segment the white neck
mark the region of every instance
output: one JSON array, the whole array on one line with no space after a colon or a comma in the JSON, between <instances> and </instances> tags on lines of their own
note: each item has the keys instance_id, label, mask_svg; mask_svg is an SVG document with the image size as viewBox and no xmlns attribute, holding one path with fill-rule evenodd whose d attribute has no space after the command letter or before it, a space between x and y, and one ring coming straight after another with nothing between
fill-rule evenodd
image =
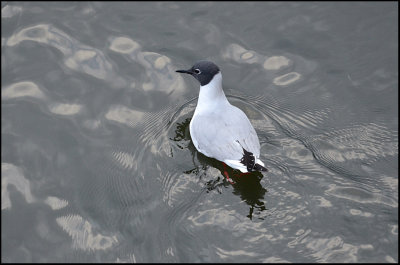
<instances>
[{"instance_id":1,"label":"white neck","mask_svg":"<svg viewBox=\"0 0 400 265\"><path fill-rule=\"evenodd\" d=\"M199 97L195 113L196 112L199 112L207 110L211 110L215 107L219 106L219 105L228 103L229 104L225 95L222 88L222 77L221 73L217 73L213 78L207 85L201 86L200 87Z\"/></svg>"}]
</instances>

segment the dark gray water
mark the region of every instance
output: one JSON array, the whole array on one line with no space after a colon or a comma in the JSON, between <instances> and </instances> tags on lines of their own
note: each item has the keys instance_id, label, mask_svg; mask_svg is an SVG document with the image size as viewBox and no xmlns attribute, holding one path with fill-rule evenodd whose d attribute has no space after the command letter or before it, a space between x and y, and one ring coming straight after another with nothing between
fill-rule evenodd
<instances>
[{"instance_id":1,"label":"dark gray water","mask_svg":"<svg viewBox=\"0 0 400 265\"><path fill-rule=\"evenodd\" d=\"M1 203L1 262L398 262L398 4L394 2L319 3L203 2L78 2L2 2L1 158L2 162ZM247 114L258 133L261 145L261 158L270 172L235 179L233 186L225 180L220 163L198 153L192 144L188 127L197 102L198 84L193 78L175 73L175 69L186 69L199 59L212 59L222 70L224 87L229 100Z\"/></svg>"}]
</instances>

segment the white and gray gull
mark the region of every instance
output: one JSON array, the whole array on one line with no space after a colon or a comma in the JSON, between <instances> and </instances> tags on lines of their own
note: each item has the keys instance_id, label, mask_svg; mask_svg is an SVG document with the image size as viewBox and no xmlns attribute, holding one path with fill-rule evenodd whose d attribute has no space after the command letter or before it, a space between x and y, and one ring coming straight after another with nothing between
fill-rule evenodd
<instances>
[{"instance_id":1,"label":"white and gray gull","mask_svg":"<svg viewBox=\"0 0 400 265\"><path fill-rule=\"evenodd\" d=\"M178 70L175 72L190 74L200 82L200 89L197 106L190 124L190 132L193 143L197 150L205 155L216 159L223 162L232 168L237 169L244 173L255 171L267 171L263 162L259 159L260 155L260 145L258 137L255 130L244 112L238 108L230 104L225 95L222 88L222 76L219 67L212 62L203 60L196 62L189 70Z\"/></svg>"}]
</instances>

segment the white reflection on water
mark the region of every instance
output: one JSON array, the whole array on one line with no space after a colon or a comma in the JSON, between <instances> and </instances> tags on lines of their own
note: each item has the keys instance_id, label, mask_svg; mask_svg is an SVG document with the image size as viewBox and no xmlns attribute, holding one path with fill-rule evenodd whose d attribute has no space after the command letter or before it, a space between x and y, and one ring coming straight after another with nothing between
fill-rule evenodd
<instances>
[{"instance_id":1,"label":"white reflection on water","mask_svg":"<svg viewBox=\"0 0 400 265\"><path fill-rule=\"evenodd\" d=\"M216 253L219 257L223 259L228 258L232 258L232 256L246 256L255 257L261 255L247 250L246 251L242 250L225 250L218 247L216 247L217 252Z\"/></svg>"},{"instance_id":2,"label":"white reflection on water","mask_svg":"<svg viewBox=\"0 0 400 265\"><path fill-rule=\"evenodd\" d=\"M267 258L262 260L261 262L264 263L290 263L290 261L277 257L269 257Z\"/></svg>"},{"instance_id":3,"label":"white reflection on water","mask_svg":"<svg viewBox=\"0 0 400 265\"><path fill-rule=\"evenodd\" d=\"M175 70L179 68L172 65L170 57L154 52L143 51L140 45L135 41L127 37L112 37L110 40L110 44L109 49L113 51L129 57L133 61L139 64L145 68L146 77L143 82L140 88L144 91L149 91L154 90L161 91L173 97L179 97L186 89L184 85L183 78L179 75L175 75ZM137 88L135 82L130 86Z\"/></svg>"},{"instance_id":4,"label":"white reflection on water","mask_svg":"<svg viewBox=\"0 0 400 265\"><path fill-rule=\"evenodd\" d=\"M133 128L136 127L139 122L143 121L143 117L145 113L135 110L129 108L125 106L119 105L115 105L117 106L112 106L107 112L104 117L109 120L115 121L129 126Z\"/></svg>"},{"instance_id":5,"label":"white reflection on water","mask_svg":"<svg viewBox=\"0 0 400 265\"><path fill-rule=\"evenodd\" d=\"M58 210L63 208L67 206L68 205L68 201L52 196L48 196L44 202L48 205L54 210Z\"/></svg>"},{"instance_id":6,"label":"white reflection on water","mask_svg":"<svg viewBox=\"0 0 400 265\"><path fill-rule=\"evenodd\" d=\"M9 18L14 16L22 11L22 7L18 6L13 6L5 5L1 10L1 18Z\"/></svg>"},{"instance_id":7,"label":"white reflection on water","mask_svg":"<svg viewBox=\"0 0 400 265\"><path fill-rule=\"evenodd\" d=\"M390 263L397 263L396 260L392 259L394 258L388 255L386 255L385 258L386 261Z\"/></svg>"},{"instance_id":8,"label":"white reflection on water","mask_svg":"<svg viewBox=\"0 0 400 265\"><path fill-rule=\"evenodd\" d=\"M396 208L398 207L398 202L388 196L384 196L378 193L369 191L356 187L337 187L336 184L330 184L329 188L326 192L326 194L334 196L340 198L354 201L360 203L371 203L384 204Z\"/></svg>"},{"instance_id":9,"label":"white reflection on water","mask_svg":"<svg viewBox=\"0 0 400 265\"><path fill-rule=\"evenodd\" d=\"M398 225L391 225L392 229L391 228L391 233L395 235L398 235Z\"/></svg>"},{"instance_id":10,"label":"white reflection on water","mask_svg":"<svg viewBox=\"0 0 400 265\"><path fill-rule=\"evenodd\" d=\"M3 90L2 91L1 95L2 99L8 99L27 96L25 97L32 97L42 99L46 98L44 94L41 90L36 84L30 81L21 81L23 82L18 82L10 85L8 86Z\"/></svg>"},{"instance_id":11,"label":"white reflection on water","mask_svg":"<svg viewBox=\"0 0 400 265\"><path fill-rule=\"evenodd\" d=\"M120 258L118 257L115 262L116 263L137 263L136 259L134 254L132 254L134 253L130 254L129 253L128 258Z\"/></svg>"},{"instance_id":12,"label":"white reflection on water","mask_svg":"<svg viewBox=\"0 0 400 265\"><path fill-rule=\"evenodd\" d=\"M284 86L288 85L300 79L301 75L299 73L295 72L292 72L285 74L281 76L274 78L273 82L275 85Z\"/></svg>"},{"instance_id":13,"label":"white reflection on water","mask_svg":"<svg viewBox=\"0 0 400 265\"><path fill-rule=\"evenodd\" d=\"M358 209L351 209L349 210L350 214L355 215L367 217L371 217L375 215L368 212L365 212Z\"/></svg>"},{"instance_id":14,"label":"white reflection on water","mask_svg":"<svg viewBox=\"0 0 400 265\"><path fill-rule=\"evenodd\" d=\"M275 71L281 69L287 68L293 64L292 60L291 60L284 56L273 56L269 57L261 54L254 51L248 50L241 46L235 43L234 43L227 46L223 51L221 56L225 59L229 59L239 63L256 64L263 66L264 70L269 71ZM293 83L298 80L299 80L302 75L296 72L290 72L274 78L273 81L274 84L280 86L286 86Z\"/></svg>"},{"instance_id":15,"label":"white reflection on water","mask_svg":"<svg viewBox=\"0 0 400 265\"><path fill-rule=\"evenodd\" d=\"M7 209L12 207L10 197L8 190L8 185L13 185L25 198L25 200L29 203L36 201L32 195L29 180L25 178L20 168L12 164L8 163L1 163L1 204L1 210Z\"/></svg>"},{"instance_id":16,"label":"white reflection on water","mask_svg":"<svg viewBox=\"0 0 400 265\"><path fill-rule=\"evenodd\" d=\"M318 206L321 207L332 207L332 203L328 200L325 198L321 196L314 196L312 197L320 202Z\"/></svg>"},{"instance_id":17,"label":"white reflection on water","mask_svg":"<svg viewBox=\"0 0 400 265\"><path fill-rule=\"evenodd\" d=\"M101 234L95 234L92 228L92 224L78 215L69 215L67 216L62 216L57 218L56 221L72 238L72 247L77 249L88 250L97 250L101 249L103 250L109 248L118 243L117 236L105 236Z\"/></svg>"},{"instance_id":18,"label":"white reflection on water","mask_svg":"<svg viewBox=\"0 0 400 265\"><path fill-rule=\"evenodd\" d=\"M266 59L263 65L264 69L269 70L278 70L281 68L286 67L292 64L292 61L287 58L283 56L273 56Z\"/></svg>"},{"instance_id":19,"label":"white reflection on water","mask_svg":"<svg viewBox=\"0 0 400 265\"><path fill-rule=\"evenodd\" d=\"M139 44L133 40L129 38L125 37L118 37L113 40L112 41L110 47L109 47L112 51L125 54L129 54L133 53L141 48Z\"/></svg>"},{"instance_id":20,"label":"white reflection on water","mask_svg":"<svg viewBox=\"0 0 400 265\"><path fill-rule=\"evenodd\" d=\"M50 111L53 113L61 115L72 115L76 114L80 112L82 108L82 106L78 104L69 104L63 103L65 104L60 103L56 103L49 106Z\"/></svg>"},{"instance_id":21,"label":"white reflection on water","mask_svg":"<svg viewBox=\"0 0 400 265\"><path fill-rule=\"evenodd\" d=\"M217 209L207 209L209 210L199 211L196 216L191 216L187 219L190 220L197 226L203 226L207 225L218 226L227 228L230 227L234 227L235 225L238 221L238 216L237 212L233 210Z\"/></svg>"},{"instance_id":22,"label":"white reflection on water","mask_svg":"<svg viewBox=\"0 0 400 265\"><path fill-rule=\"evenodd\" d=\"M371 251L375 248L370 244L362 244L358 246L347 243L339 236L328 238L319 238L305 237L301 242L301 244L305 244L305 246L313 252L311 256L315 257L317 262L358 262L358 251L363 250L369 250Z\"/></svg>"},{"instance_id":23,"label":"white reflection on water","mask_svg":"<svg viewBox=\"0 0 400 265\"><path fill-rule=\"evenodd\" d=\"M23 82L18 82L10 85L3 89L1 94L2 100L9 100L18 98L22 98L29 97L45 100L46 103L49 102L47 106L50 112L61 115L74 115L79 113L83 108L83 106L79 104L67 103L58 103L54 101L44 94L43 89L33 82L29 81L21 81Z\"/></svg>"},{"instance_id":24,"label":"white reflection on water","mask_svg":"<svg viewBox=\"0 0 400 265\"><path fill-rule=\"evenodd\" d=\"M260 64L264 60L264 56L263 56L258 53L254 51L248 50L241 46L235 43L232 43L225 48L222 53L222 58L226 59L230 59L240 63L246 63L251 64L255 63Z\"/></svg>"},{"instance_id":25,"label":"white reflection on water","mask_svg":"<svg viewBox=\"0 0 400 265\"><path fill-rule=\"evenodd\" d=\"M112 82L113 86L117 87L122 86L126 83L121 77L117 77L114 72L111 64L100 50L84 45L64 32L48 24L41 24L30 27L27 27L14 34L8 39L6 44L12 47L24 41L33 41L49 45L59 50L65 56L65 64L68 68L85 73L94 77Z\"/></svg>"}]
</instances>

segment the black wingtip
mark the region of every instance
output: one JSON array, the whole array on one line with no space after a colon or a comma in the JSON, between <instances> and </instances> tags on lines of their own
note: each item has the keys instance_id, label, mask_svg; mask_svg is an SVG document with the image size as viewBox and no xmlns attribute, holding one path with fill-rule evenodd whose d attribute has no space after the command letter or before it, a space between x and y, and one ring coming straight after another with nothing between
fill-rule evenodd
<instances>
[{"instance_id":1,"label":"black wingtip","mask_svg":"<svg viewBox=\"0 0 400 265\"><path fill-rule=\"evenodd\" d=\"M253 171L253 169L255 165L255 158L253 154L253 153L247 151L242 147L244 153L242 158L240 162L247 167L247 171L249 172Z\"/></svg>"},{"instance_id":2,"label":"black wingtip","mask_svg":"<svg viewBox=\"0 0 400 265\"><path fill-rule=\"evenodd\" d=\"M259 164L255 164L254 169L258 171L263 171L268 172L268 169L266 167L262 166Z\"/></svg>"},{"instance_id":3,"label":"black wingtip","mask_svg":"<svg viewBox=\"0 0 400 265\"><path fill-rule=\"evenodd\" d=\"M240 162L247 167L247 171L249 172L256 171L263 171L268 172L268 169L263 166L259 164L256 164L255 161L256 160L252 152L249 152L242 147L243 151L243 156Z\"/></svg>"}]
</instances>

